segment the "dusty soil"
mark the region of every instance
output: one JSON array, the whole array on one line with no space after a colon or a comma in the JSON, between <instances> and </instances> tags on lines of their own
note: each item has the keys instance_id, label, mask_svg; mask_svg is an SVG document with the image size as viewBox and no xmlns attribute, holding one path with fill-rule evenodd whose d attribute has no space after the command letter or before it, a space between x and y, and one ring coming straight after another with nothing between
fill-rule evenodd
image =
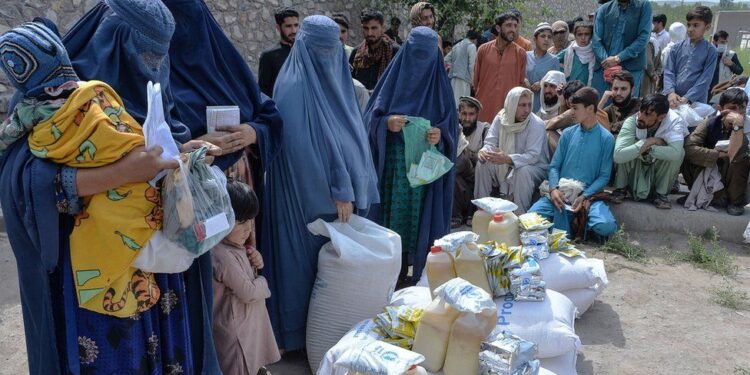
<instances>
[{"instance_id":1,"label":"dusty soil","mask_svg":"<svg viewBox=\"0 0 750 375\"><path fill-rule=\"evenodd\" d=\"M719 306L713 302L711 288L722 284L723 278L683 262L675 262L673 252L685 252L687 237L653 233L631 234L631 238L650 249L647 263L637 263L587 247L588 256L605 259L610 285L594 306L576 324L576 330L584 345L578 359L578 374L742 374L739 369L750 369L750 356L746 350L750 345L750 306L746 302L739 311ZM19 374L27 372L26 357L15 265L5 233L0 234L0 302L0 374ZM750 248L735 244L723 243L732 254L738 267L738 275L730 281L750 294ZM282 362L271 367L273 374L294 375L309 373L304 355L289 353Z\"/></svg>"}]
</instances>

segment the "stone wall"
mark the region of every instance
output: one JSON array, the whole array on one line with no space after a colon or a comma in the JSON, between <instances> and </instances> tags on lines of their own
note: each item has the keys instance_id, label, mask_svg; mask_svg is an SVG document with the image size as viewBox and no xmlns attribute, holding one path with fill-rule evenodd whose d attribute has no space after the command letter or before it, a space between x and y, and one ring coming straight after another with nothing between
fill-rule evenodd
<instances>
[{"instance_id":1,"label":"stone wall","mask_svg":"<svg viewBox=\"0 0 750 375\"><path fill-rule=\"evenodd\" d=\"M278 38L273 17L273 10L281 6L295 6L300 12L302 17L314 14L322 14L329 15L334 12L342 12L348 15L352 26L350 44L355 46L361 39L361 30L358 26L358 13L366 6L379 4L374 0L357 0L353 1L339 0L206 0L207 4L227 35L239 50L253 71L257 72L258 60L261 52L277 43ZM48 17L59 25L61 33L66 33L85 12L96 4L99 0L2 0L0 7L0 35L14 26L38 16ZM558 18L566 19L586 14L595 8L595 0L537 0L525 4L527 12L524 30L528 35L539 20L551 21ZM3 74L0 74L0 119L7 110L7 102L12 93ZM402 20L401 34L408 32L408 8L393 7L384 11L387 20L393 15L398 15Z\"/></svg>"}]
</instances>

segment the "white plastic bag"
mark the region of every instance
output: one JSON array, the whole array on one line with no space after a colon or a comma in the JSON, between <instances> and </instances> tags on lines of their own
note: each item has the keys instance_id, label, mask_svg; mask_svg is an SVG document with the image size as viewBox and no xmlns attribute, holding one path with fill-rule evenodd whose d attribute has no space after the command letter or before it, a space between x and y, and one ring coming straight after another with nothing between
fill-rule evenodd
<instances>
[{"instance_id":1,"label":"white plastic bag","mask_svg":"<svg viewBox=\"0 0 750 375\"><path fill-rule=\"evenodd\" d=\"M316 372L317 375L346 375L347 369L335 368L334 364L345 351L352 347L362 346L371 341L377 340L380 336L373 331L377 326L372 319L367 319L357 324L349 331L331 348L325 354Z\"/></svg>"},{"instance_id":2,"label":"white plastic bag","mask_svg":"<svg viewBox=\"0 0 750 375\"><path fill-rule=\"evenodd\" d=\"M493 215L500 213L512 212L518 209L518 206L514 203L510 201L499 198L491 197L486 197L478 199L471 200L473 204L484 211L489 213Z\"/></svg>"},{"instance_id":3,"label":"white plastic bag","mask_svg":"<svg viewBox=\"0 0 750 375\"><path fill-rule=\"evenodd\" d=\"M308 313L306 338L308 358L311 369L317 369L324 355L356 323L375 316L386 306L393 292L401 266L401 240L399 235L364 218L354 215L348 223L328 223L320 219L308 225L308 229L314 234L328 237L332 240L321 248L318 260L318 273L312 293Z\"/></svg>"},{"instance_id":4,"label":"white plastic bag","mask_svg":"<svg viewBox=\"0 0 750 375\"><path fill-rule=\"evenodd\" d=\"M695 102L690 106L701 119L702 120L714 113L716 110L715 108L708 104L697 102Z\"/></svg>"},{"instance_id":5,"label":"white plastic bag","mask_svg":"<svg viewBox=\"0 0 750 375\"><path fill-rule=\"evenodd\" d=\"M226 187L226 178L223 172L216 166L210 167L205 163L206 147L187 154L186 160L178 159L180 165L178 169L168 174L165 178L162 190L162 198L164 215L163 226L163 231L168 239L179 244L197 257L208 251L220 242L233 228L235 219L230 200Z\"/></svg>"},{"instance_id":6,"label":"white plastic bag","mask_svg":"<svg viewBox=\"0 0 750 375\"><path fill-rule=\"evenodd\" d=\"M539 359L542 369L557 375L577 375L576 365L577 361L577 351L574 350L556 357ZM544 372L540 371L540 375Z\"/></svg>"},{"instance_id":7,"label":"white plastic bag","mask_svg":"<svg viewBox=\"0 0 750 375\"><path fill-rule=\"evenodd\" d=\"M142 250L131 266L147 272L156 273L180 273L186 271L191 265L196 256L189 252L178 244L169 240L161 230L155 232L147 244Z\"/></svg>"},{"instance_id":8,"label":"white plastic bag","mask_svg":"<svg viewBox=\"0 0 750 375\"><path fill-rule=\"evenodd\" d=\"M425 309L432 301L432 296L428 286L413 286L396 291L391 298L389 304L393 306L405 306Z\"/></svg>"},{"instance_id":9,"label":"white plastic bag","mask_svg":"<svg viewBox=\"0 0 750 375\"><path fill-rule=\"evenodd\" d=\"M608 283L605 268L602 260L590 258L580 257L570 258L554 253L547 258L539 261L543 277L547 288L559 292L576 289L582 289L600 285L605 288Z\"/></svg>"},{"instance_id":10,"label":"white plastic bag","mask_svg":"<svg viewBox=\"0 0 750 375\"><path fill-rule=\"evenodd\" d=\"M316 372L317 375L348 375L349 371L347 369L334 365L344 352L353 348L360 347L379 339L380 337L374 330L377 326L372 319L367 319L357 324L338 341L331 349L327 351ZM413 371L413 375L433 375L419 366Z\"/></svg>"},{"instance_id":11,"label":"white plastic bag","mask_svg":"<svg viewBox=\"0 0 750 375\"><path fill-rule=\"evenodd\" d=\"M743 234L744 243L750 243L750 222L749 222Z\"/></svg>"},{"instance_id":12,"label":"white plastic bag","mask_svg":"<svg viewBox=\"0 0 750 375\"><path fill-rule=\"evenodd\" d=\"M538 358L548 358L562 355L570 351L577 350L580 346L580 338L575 334L574 325L576 309L573 303L565 296L552 290L546 290L547 295L544 301L536 302L524 302L514 301L512 294L495 300L498 317L498 329L510 330L514 334L526 340L537 344L538 350Z\"/></svg>"},{"instance_id":13,"label":"white plastic bag","mask_svg":"<svg viewBox=\"0 0 750 375\"><path fill-rule=\"evenodd\" d=\"M483 313L485 310L492 311L496 309L492 296L481 288L472 284L465 280L460 278L455 278L435 289L435 295L442 298L455 309L462 312L477 314Z\"/></svg>"},{"instance_id":14,"label":"white plastic bag","mask_svg":"<svg viewBox=\"0 0 750 375\"><path fill-rule=\"evenodd\" d=\"M698 126L705 119L699 113L688 104L683 104L678 106L675 110L679 116L683 118L688 125L689 128L693 128Z\"/></svg>"},{"instance_id":15,"label":"white plastic bag","mask_svg":"<svg viewBox=\"0 0 750 375\"><path fill-rule=\"evenodd\" d=\"M475 242L475 243L479 240L479 236L473 232L467 231L461 231L448 234L439 239L434 242L434 245L441 247L442 250L451 254L455 258L457 254L457 250L468 242Z\"/></svg>"},{"instance_id":16,"label":"white plastic bag","mask_svg":"<svg viewBox=\"0 0 750 375\"><path fill-rule=\"evenodd\" d=\"M161 157L168 160L179 158L179 151L171 133L170 127L166 122L163 110L163 105L160 84L149 81L147 85L147 102L148 106L147 115L143 125L143 132L145 140L146 150L150 150L157 146L161 146L163 150ZM162 171L149 182L152 186L156 186L156 182L166 175L168 171Z\"/></svg>"},{"instance_id":17,"label":"white plastic bag","mask_svg":"<svg viewBox=\"0 0 750 375\"><path fill-rule=\"evenodd\" d=\"M341 354L334 364L334 368L342 368L353 372L367 374L400 375L405 375L408 370L424 361L425 357L421 354L386 343L378 340L373 340L361 346L354 346L350 347Z\"/></svg>"}]
</instances>

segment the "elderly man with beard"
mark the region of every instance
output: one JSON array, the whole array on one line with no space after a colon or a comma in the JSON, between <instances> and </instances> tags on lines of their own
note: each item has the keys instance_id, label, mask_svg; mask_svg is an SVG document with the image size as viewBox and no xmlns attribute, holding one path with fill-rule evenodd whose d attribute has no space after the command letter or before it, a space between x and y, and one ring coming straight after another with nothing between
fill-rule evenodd
<instances>
[{"instance_id":1,"label":"elderly man with beard","mask_svg":"<svg viewBox=\"0 0 750 375\"><path fill-rule=\"evenodd\" d=\"M458 147L458 156L456 160L456 176L453 200L453 215L452 226L456 227L467 223L474 210L472 203L475 180L475 170L478 160L478 154L483 145L484 139L490 124L478 121L478 115L482 105L475 97L464 96L459 99L458 110L460 128Z\"/></svg>"},{"instance_id":2,"label":"elderly man with beard","mask_svg":"<svg viewBox=\"0 0 750 375\"><path fill-rule=\"evenodd\" d=\"M561 106L563 101L562 90L566 82L564 73L557 71L549 71L542 79L542 102L539 110L537 114L544 122L558 116L561 112Z\"/></svg>"},{"instance_id":3,"label":"elderly man with beard","mask_svg":"<svg viewBox=\"0 0 750 375\"><path fill-rule=\"evenodd\" d=\"M517 213L521 214L526 212L532 204L532 196L547 174L548 160L543 149L546 140L543 120L532 113L533 97L531 90L521 87L516 87L509 92L505 100L505 107L495 118L485 139L483 148L479 151L478 158L480 162L476 167L474 197L481 198L489 196L494 185L499 187L501 194L506 193L512 201L518 205Z\"/></svg>"},{"instance_id":4,"label":"elderly man with beard","mask_svg":"<svg viewBox=\"0 0 750 375\"><path fill-rule=\"evenodd\" d=\"M605 91L598 106L607 113L611 131L616 137L626 119L639 111L641 99L633 96L635 80L632 74L625 69L612 75L612 85L611 90ZM611 104L607 105L605 104L611 100Z\"/></svg>"},{"instance_id":5,"label":"elderly man with beard","mask_svg":"<svg viewBox=\"0 0 750 375\"><path fill-rule=\"evenodd\" d=\"M361 14L360 19L365 40L361 43L351 55L349 59L349 63L353 68L352 73L352 77L360 82L370 91L374 89L379 79L390 62L399 50L400 46L394 42L384 34L384 17L381 12L373 9L364 9Z\"/></svg>"},{"instance_id":6,"label":"elderly man with beard","mask_svg":"<svg viewBox=\"0 0 750 375\"><path fill-rule=\"evenodd\" d=\"M612 203L620 203L627 195L637 201L652 199L653 204L660 209L671 209L671 204L667 196L680 170L684 155L683 143L687 130L687 123L674 111L670 110L667 97L659 94L651 94L644 98L637 113L625 120L616 141L613 159L617 166L615 185L616 189L611 196Z\"/></svg>"},{"instance_id":7,"label":"elderly man with beard","mask_svg":"<svg viewBox=\"0 0 750 375\"><path fill-rule=\"evenodd\" d=\"M278 74L291 51L292 46L299 28L299 13L292 8L285 7L280 9L274 14L280 39L279 45L263 52L260 57L258 75L258 83L262 92L270 97L273 95L273 90Z\"/></svg>"},{"instance_id":8,"label":"elderly man with beard","mask_svg":"<svg viewBox=\"0 0 750 375\"><path fill-rule=\"evenodd\" d=\"M483 108L479 116L480 121L490 122L503 107L508 92L514 87L523 86L526 72L527 56L525 50L513 42L517 37L520 20L513 13L507 12L497 17L494 28L497 34L496 39L483 44L477 51L473 80L476 96L483 104Z\"/></svg>"}]
</instances>

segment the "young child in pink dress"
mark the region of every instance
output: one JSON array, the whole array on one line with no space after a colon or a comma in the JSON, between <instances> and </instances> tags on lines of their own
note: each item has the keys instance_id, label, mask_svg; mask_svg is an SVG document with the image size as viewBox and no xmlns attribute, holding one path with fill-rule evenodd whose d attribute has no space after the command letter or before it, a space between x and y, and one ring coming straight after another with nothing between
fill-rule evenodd
<instances>
[{"instance_id":1,"label":"young child in pink dress","mask_svg":"<svg viewBox=\"0 0 750 375\"><path fill-rule=\"evenodd\" d=\"M235 226L231 232L221 243L211 250L212 258L214 299L213 304L213 336L222 372L226 375L256 375L263 366L276 362L280 357L264 299L271 297L266 278L257 275L257 270L263 268L263 261L260 253L254 248L245 249L245 244L252 231L252 220L258 213L259 207L258 198L248 185L238 181L229 181L227 186L236 221Z\"/></svg>"}]
</instances>

